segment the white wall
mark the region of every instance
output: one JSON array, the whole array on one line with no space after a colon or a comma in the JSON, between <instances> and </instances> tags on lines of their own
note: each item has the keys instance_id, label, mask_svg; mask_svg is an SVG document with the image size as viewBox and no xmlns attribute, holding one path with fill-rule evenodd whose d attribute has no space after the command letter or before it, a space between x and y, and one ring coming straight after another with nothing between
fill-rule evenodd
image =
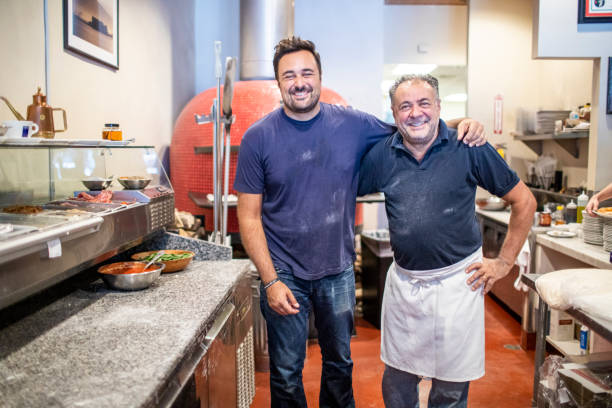
<instances>
[{"instance_id":1,"label":"white wall","mask_svg":"<svg viewBox=\"0 0 612 408\"><path fill-rule=\"evenodd\" d=\"M596 190L600 190L612 181L612 165L610 159L612 155L612 115L606 115L606 95L608 80L608 58L612 53L612 24L577 24L577 2L569 1L541 0L536 2L535 12L537 24L534 31L534 55L543 58L597 58L593 64L592 75L592 85L589 89L592 102L591 127L589 143L588 188Z\"/></svg>"},{"instance_id":2,"label":"white wall","mask_svg":"<svg viewBox=\"0 0 612 408\"><path fill-rule=\"evenodd\" d=\"M521 142L514 140L510 133L516 129L516 118L518 109L567 109L591 101L591 61L570 61L532 60L532 0L471 0L469 8L468 53L468 115L484 123L492 143L503 142L507 144L510 165L524 178L526 174L525 160L535 160L538 156ZM578 186L586 177L587 149L582 142L580 158L576 159L550 141L544 143L544 152L554 153L559 161L559 167L568 177L568 186ZM496 94L503 95L503 135L493 135L493 101Z\"/></svg>"},{"instance_id":3,"label":"white wall","mask_svg":"<svg viewBox=\"0 0 612 408\"><path fill-rule=\"evenodd\" d=\"M384 60L386 64L395 63L408 63L421 64L434 63L438 65L466 65L467 29L467 6L418 6L390 5L384 7ZM416 49L419 45L427 47L428 53L421 53Z\"/></svg>"},{"instance_id":4,"label":"white wall","mask_svg":"<svg viewBox=\"0 0 612 408\"><path fill-rule=\"evenodd\" d=\"M68 132L56 134L56 138L81 139L99 139L105 122L119 122L126 138L135 138L137 144L153 145L159 148L169 144L175 118L186 102L193 96L194 72L194 0L183 0L170 3L163 0L133 0L120 2L119 17L119 69L115 70L64 50L62 1L50 0L48 4L49 50L49 90L48 101L51 106L65 108L68 119ZM0 80L0 89L24 116L37 86L41 84L44 92L44 54L43 1L19 1L1 0L0 27L0 47L3 57ZM6 107L0 106L0 120L13 119L10 112Z\"/></svg>"},{"instance_id":5,"label":"white wall","mask_svg":"<svg viewBox=\"0 0 612 408\"><path fill-rule=\"evenodd\" d=\"M302 38L312 40L316 45L322 59L323 85L337 92L353 107L370 113L382 118L382 111L379 96L383 65L383 11L384 5L382 1L360 0L295 0L295 33Z\"/></svg>"}]
</instances>

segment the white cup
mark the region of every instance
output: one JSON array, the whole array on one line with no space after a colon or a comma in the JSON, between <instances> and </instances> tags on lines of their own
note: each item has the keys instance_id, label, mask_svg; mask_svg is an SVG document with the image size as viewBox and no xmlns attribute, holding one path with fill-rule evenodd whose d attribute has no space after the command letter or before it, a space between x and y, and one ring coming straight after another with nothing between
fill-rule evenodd
<instances>
[{"instance_id":1,"label":"white cup","mask_svg":"<svg viewBox=\"0 0 612 408\"><path fill-rule=\"evenodd\" d=\"M36 134L39 130L39 126L35 123L31 121L26 121L10 120L8 121L4 121L2 124L8 128L4 136L8 138L28 138Z\"/></svg>"}]
</instances>

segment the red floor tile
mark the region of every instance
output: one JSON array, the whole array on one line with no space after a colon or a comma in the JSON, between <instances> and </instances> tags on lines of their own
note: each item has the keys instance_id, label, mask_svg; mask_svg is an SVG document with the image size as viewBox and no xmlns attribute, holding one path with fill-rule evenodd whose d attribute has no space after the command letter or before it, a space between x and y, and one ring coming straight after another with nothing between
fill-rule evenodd
<instances>
[{"instance_id":1,"label":"red floor tile","mask_svg":"<svg viewBox=\"0 0 612 408\"><path fill-rule=\"evenodd\" d=\"M470 384L469 408L523 408L531 406L531 399L534 359L533 353L513 348L520 344L520 324L492 299L487 296L485 303L486 351L486 375L482 378ZM381 388L381 382L384 366L379 357L380 345L380 332L367 322L358 319L357 324L357 334L351 342L354 363L353 384L356 403L356 407L383 407ZM303 378L308 407L317 407L321 367L321 358L318 345L314 343L308 346ZM270 407L269 384L268 373L258 373L256 375L256 394L251 408ZM430 382L422 382L421 391L421 406L424 407Z\"/></svg>"}]
</instances>

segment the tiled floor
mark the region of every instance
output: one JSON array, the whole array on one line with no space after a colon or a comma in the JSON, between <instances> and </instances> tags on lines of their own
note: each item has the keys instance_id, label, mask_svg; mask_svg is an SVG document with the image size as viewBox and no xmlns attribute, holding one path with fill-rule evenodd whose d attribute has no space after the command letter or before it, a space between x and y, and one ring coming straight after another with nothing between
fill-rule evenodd
<instances>
[{"instance_id":1,"label":"tiled floor","mask_svg":"<svg viewBox=\"0 0 612 408\"><path fill-rule=\"evenodd\" d=\"M523 408L530 407L533 375L533 352L526 352L519 348L520 338L520 324L515 320L494 301L487 296L485 303L486 307L485 319L486 331L486 374L483 378L471 383L469 395L469 408ZM364 321L357 321L357 334L352 341L352 354L354 362L354 371L353 384L356 403L356 407L383 407L380 385L384 367L379 358L380 331ZM305 390L309 407L317 407L321 366L321 359L318 344L309 344L303 375ZM268 373L256 373L256 394L251 408L270 407ZM430 383L422 382L421 391L422 407L426 407L426 397Z\"/></svg>"}]
</instances>

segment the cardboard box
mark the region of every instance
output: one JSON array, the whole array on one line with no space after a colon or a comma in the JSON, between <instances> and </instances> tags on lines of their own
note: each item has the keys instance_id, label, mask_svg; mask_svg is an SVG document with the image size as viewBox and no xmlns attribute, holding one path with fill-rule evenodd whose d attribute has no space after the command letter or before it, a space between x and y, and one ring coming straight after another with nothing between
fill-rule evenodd
<instances>
[{"instance_id":1,"label":"cardboard box","mask_svg":"<svg viewBox=\"0 0 612 408\"><path fill-rule=\"evenodd\" d=\"M550 324L549 335L551 339L561 341L568 341L574 339L574 319L568 314L562 311L551 309L550 312Z\"/></svg>"},{"instance_id":2,"label":"cardboard box","mask_svg":"<svg viewBox=\"0 0 612 408\"><path fill-rule=\"evenodd\" d=\"M578 364L564 364L562 369L558 370L560 380L564 383L572 397L580 407L585 406L592 408L606 408L612 406L612 389L603 382L598 377L585 367Z\"/></svg>"}]
</instances>

